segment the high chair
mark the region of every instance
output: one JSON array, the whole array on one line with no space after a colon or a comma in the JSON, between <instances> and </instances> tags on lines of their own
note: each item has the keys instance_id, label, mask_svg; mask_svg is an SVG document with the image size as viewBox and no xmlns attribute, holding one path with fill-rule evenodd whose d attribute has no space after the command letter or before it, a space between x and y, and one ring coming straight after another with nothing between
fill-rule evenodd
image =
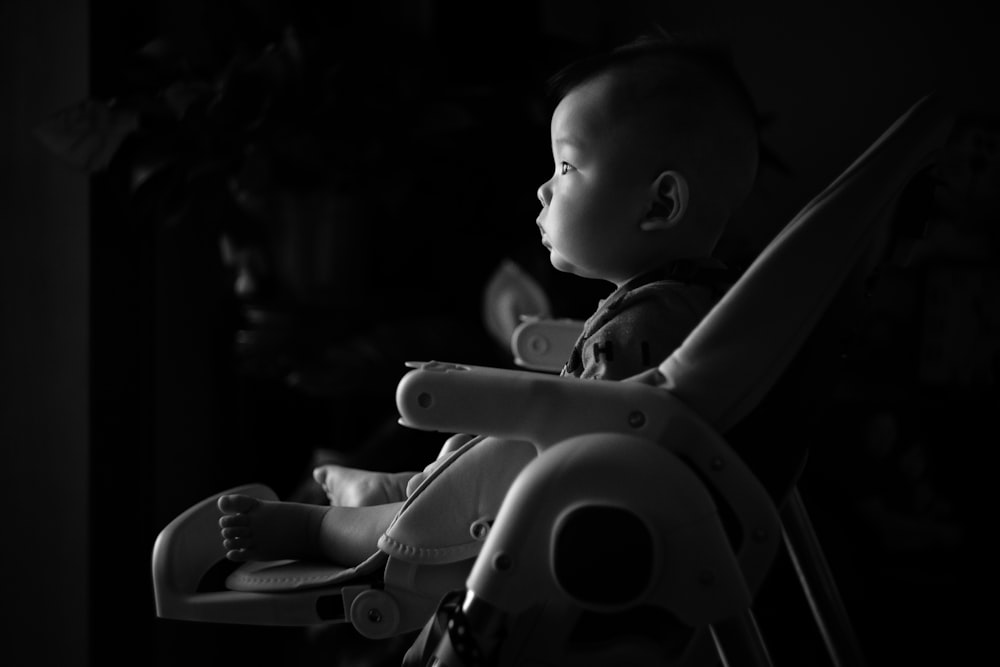
<instances>
[{"instance_id":1,"label":"high chair","mask_svg":"<svg viewBox=\"0 0 1000 667\"><path fill-rule=\"evenodd\" d=\"M396 389L402 425L451 433L478 433L501 440L474 439L449 456L408 499L371 557L351 569L287 561L236 566L226 561L219 537L214 495L175 519L160 534L153 549L153 573L157 612L160 617L208 622L284 625L349 622L365 637L386 637L424 628L405 664L464 665L723 664L769 665L770 658L753 616L753 602L786 532L809 527L795 492L781 517L772 493L723 436L755 410L785 371L853 269L879 248L893 202L911 176L943 145L949 121L938 99L924 98L898 119L872 146L784 228L679 348L643 379L621 382L584 381L549 374L434 362L414 364ZM480 501L469 508L454 501L472 488L496 495L496 508ZM532 456L506 459L504 449L534 444ZM818 550L800 560L826 573ZM252 485L238 491L273 498L268 487ZM834 588L816 598L836 602Z\"/></svg>"},{"instance_id":2,"label":"high chair","mask_svg":"<svg viewBox=\"0 0 1000 667\"><path fill-rule=\"evenodd\" d=\"M793 480L789 480L790 489L785 493L769 489L778 504L783 545L794 569L828 655L833 666L852 665L859 667L865 663L860 644L802 498ZM517 366L537 371L556 373L561 371L576 339L583 332L584 322L571 319L553 319L537 317L525 317L514 330L511 339L512 356ZM455 605L456 600L453 596L450 606L444 605L453 614L462 613Z\"/></svg>"}]
</instances>

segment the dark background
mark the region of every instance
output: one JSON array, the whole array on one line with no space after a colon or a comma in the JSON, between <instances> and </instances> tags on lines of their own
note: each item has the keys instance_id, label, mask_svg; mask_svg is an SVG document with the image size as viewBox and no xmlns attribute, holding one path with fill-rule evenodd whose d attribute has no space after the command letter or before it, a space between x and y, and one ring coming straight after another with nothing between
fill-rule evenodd
<instances>
[{"instance_id":1,"label":"dark background","mask_svg":"<svg viewBox=\"0 0 1000 667\"><path fill-rule=\"evenodd\" d=\"M195 48L206 48L201 2L46 1L5 0L0 7L0 234L0 350L0 471L6 509L2 542L4 664L202 663L295 664L295 647L308 643L298 631L179 624L154 618L148 563L153 540L164 524L197 500L234 484L258 479L289 495L307 472L317 447L334 448L359 430L338 417L352 409L321 392L305 396L267 379L248 379L233 371L234 304L211 230L192 226L161 229L124 212L117 184L106 175L88 179L45 152L30 134L41 118L88 95L114 96L127 58L155 36L170 35ZM762 138L789 168L762 171L759 189L727 241L734 255L750 254L920 95L934 88L956 91L971 116L997 110L995 26L970 2L639 2L580 2L468 3L429 1L372 3L342 20L363 47L385 55L383 23L407 26L430 53L440 80L498 95L513 90L530 102L547 74L576 55L619 43L655 19L669 29L709 31L727 36L762 113L773 117ZM969 536L959 552L891 551L868 532L852 529L853 514L838 511L838 486L818 477L813 486L818 528L830 537L830 556L867 646L887 665L893 656L968 657L983 628L969 602L985 591L976 566L988 490L982 488L982 401L974 396L956 402L966 407L936 421L926 437L948 442L935 448L938 478ZM533 266L542 251L533 244L534 189L550 171L546 121L528 105L516 124L485 116L483 136L447 163L455 181L424 201L411 222L435 231L437 205L449 213L439 223L464 232L456 255L453 238L395 230L409 243L425 243L418 254L393 235L383 234L367 250L390 254L405 277L448 264L462 276L457 285L430 281L423 296L456 307L442 315L477 320L476 289L500 259L512 255ZM565 301L560 315L583 316L597 287L547 275L543 255L537 271ZM493 361L499 352L485 343L468 347L467 362ZM854 461L847 455L829 469L851 486ZM426 359L434 348L415 345L403 355ZM392 382L371 390L391 404ZM371 431L385 415L364 415ZM402 157L414 171L422 166L413 154ZM375 280L350 289L363 295ZM384 459L386 467L412 462Z\"/></svg>"}]
</instances>

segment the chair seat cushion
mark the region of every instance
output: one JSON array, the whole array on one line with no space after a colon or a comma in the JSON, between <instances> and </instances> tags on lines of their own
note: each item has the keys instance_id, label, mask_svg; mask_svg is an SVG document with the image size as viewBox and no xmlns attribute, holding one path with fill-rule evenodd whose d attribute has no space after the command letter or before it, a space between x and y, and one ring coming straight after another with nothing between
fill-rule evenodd
<instances>
[{"instance_id":1,"label":"chair seat cushion","mask_svg":"<svg viewBox=\"0 0 1000 667\"><path fill-rule=\"evenodd\" d=\"M384 554L377 553L358 565L347 568L328 563L290 560L258 561L243 564L227 577L226 586L229 590L247 592L276 592L300 590L346 584L371 574L382 571L386 560Z\"/></svg>"}]
</instances>

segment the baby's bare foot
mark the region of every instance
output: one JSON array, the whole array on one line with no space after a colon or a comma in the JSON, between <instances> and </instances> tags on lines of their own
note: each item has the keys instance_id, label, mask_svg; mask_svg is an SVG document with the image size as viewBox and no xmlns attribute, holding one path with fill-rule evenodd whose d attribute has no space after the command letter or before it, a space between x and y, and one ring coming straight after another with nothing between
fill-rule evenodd
<instances>
[{"instance_id":1,"label":"baby's bare foot","mask_svg":"<svg viewBox=\"0 0 1000 667\"><path fill-rule=\"evenodd\" d=\"M393 473L375 472L330 464L316 467L313 472L314 479L322 487L328 498L331 506L348 507L360 507L398 502L406 499L406 483L414 473Z\"/></svg>"},{"instance_id":2,"label":"baby's bare foot","mask_svg":"<svg viewBox=\"0 0 1000 667\"><path fill-rule=\"evenodd\" d=\"M231 560L240 562L256 560L301 559L317 560L323 557L320 548L319 533L324 515L329 508L324 506L264 500L241 494L232 494L219 497L218 506L223 515L219 521L224 546L227 550L226 557Z\"/></svg>"}]
</instances>

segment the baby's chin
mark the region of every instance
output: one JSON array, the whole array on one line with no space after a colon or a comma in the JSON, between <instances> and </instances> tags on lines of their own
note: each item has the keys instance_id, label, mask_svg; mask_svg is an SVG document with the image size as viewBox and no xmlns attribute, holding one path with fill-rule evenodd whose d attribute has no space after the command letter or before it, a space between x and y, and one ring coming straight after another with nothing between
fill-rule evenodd
<instances>
[{"instance_id":1,"label":"baby's chin","mask_svg":"<svg viewBox=\"0 0 1000 667\"><path fill-rule=\"evenodd\" d=\"M568 273L585 278L597 278L592 273L572 263L555 250L550 250L550 262L554 268L562 272Z\"/></svg>"},{"instance_id":2,"label":"baby's chin","mask_svg":"<svg viewBox=\"0 0 1000 667\"><path fill-rule=\"evenodd\" d=\"M550 262L553 267L562 272L577 274L579 269L554 249L550 249Z\"/></svg>"}]
</instances>

